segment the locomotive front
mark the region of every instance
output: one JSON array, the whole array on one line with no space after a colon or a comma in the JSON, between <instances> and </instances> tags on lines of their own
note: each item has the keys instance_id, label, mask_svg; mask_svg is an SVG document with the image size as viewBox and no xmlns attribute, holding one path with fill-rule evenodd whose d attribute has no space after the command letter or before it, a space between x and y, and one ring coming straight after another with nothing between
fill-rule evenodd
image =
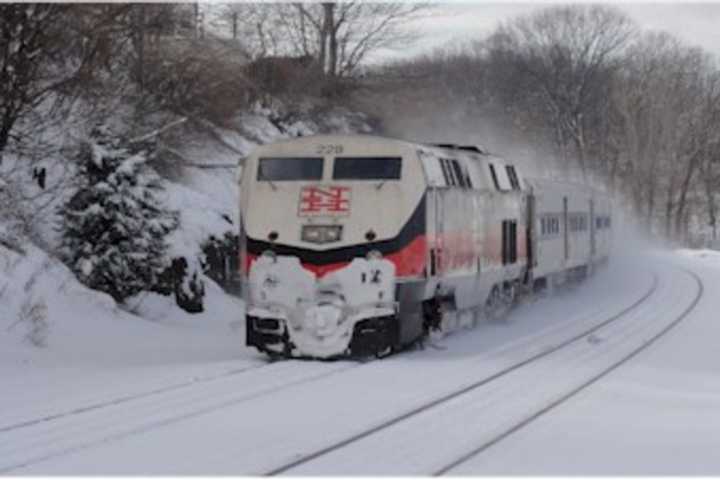
<instances>
[{"instance_id":1,"label":"locomotive front","mask_svg":"<svg viewBox=\"0 0 720 480\"><path fill-rule=\"evenodd\" d=\"M367 136L315 136L294 139L260 147L246 160L241 179L241 260L246 306L246 342L269 354L326 358L349 354L383 353L397 344L399 332L396 287L398 281L422 275L426 254L424 245L423 176L412 145L402 142Z\"/></svg>"}]
</instances>

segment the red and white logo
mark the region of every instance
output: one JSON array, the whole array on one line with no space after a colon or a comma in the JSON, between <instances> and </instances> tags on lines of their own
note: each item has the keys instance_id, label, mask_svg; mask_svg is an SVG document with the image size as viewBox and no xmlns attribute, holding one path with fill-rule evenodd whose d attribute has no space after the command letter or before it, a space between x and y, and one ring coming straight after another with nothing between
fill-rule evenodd
<instances>
[{"instance_id":1,"label":"red and white logo","mask_svg":"<svg viewBox=\"0 0 720 480\"><path fill-rule=\"evenodd\" d=\"M324 215L337 216L348 215L350 212L350 202L351 192L350 187L338 186L306 186L301 189L299 207L299 216L320 216Z\"/></svg>"}]
</instances>

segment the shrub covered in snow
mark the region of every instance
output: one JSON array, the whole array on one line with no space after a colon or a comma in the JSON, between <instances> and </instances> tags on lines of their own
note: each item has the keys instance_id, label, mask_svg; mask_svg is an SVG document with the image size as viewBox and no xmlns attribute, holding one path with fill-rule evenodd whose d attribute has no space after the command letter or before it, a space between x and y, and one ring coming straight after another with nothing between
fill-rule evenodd
<instances>
[{"instance_id":1,"label":"shrub covered in snow","mask_svg":"<svg viewBox=\"0 0 720 480\"><path fill-rule=\"evenodd\" d=\"M167 265L165 236L178 226L177 213L164 208L157 196L162 187L158 175L145 164L153 152L149 146L127 145L105 127L97 127L92 132L89 140L81 151L79 161L79 173L84 183L61 209L61 257L85 286L108 293L119 302L143 290L151 290L157 282L157 277Z\"/></svg>"},{"instance_id":2,"label":"shrub covered in snow","mask_svg":"<svg viewBox=\"0 0 720 480\"><path fill-rule=\"evenodd\" d=\"M213 235L203 244L202 249L204 254L205 260L203 267L204 273L227 291L239 293L239 280L237 274L239 267L239 247L238 243L239 239L238 235L231 232L226 232L222 238L217 238Z\"/></svg>"}]
</instances>

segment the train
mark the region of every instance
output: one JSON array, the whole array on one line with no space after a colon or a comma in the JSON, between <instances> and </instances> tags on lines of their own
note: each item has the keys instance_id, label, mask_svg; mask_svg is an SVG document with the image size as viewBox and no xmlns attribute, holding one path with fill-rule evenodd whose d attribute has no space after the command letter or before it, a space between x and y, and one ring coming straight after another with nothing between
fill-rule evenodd
<instances>
[{"instance_id":1,"label":"train","mask_svg":"<svg viewBox=\"0 0 720 480\"><path fill-rule=\"evenodd\" d=\"M240 277L245 304L246 344L275 357L306 357L322 359L387 355L419 342L433 332L451 329L463 315L503 316L520 295L586 276L608 261L612 238L612 203L609 195L587 185L526 177L515 164L478 146L418 143L372 135L315 135L293 138L257 147L244 161L240 179Z\"/></svg>"}]
</instances>

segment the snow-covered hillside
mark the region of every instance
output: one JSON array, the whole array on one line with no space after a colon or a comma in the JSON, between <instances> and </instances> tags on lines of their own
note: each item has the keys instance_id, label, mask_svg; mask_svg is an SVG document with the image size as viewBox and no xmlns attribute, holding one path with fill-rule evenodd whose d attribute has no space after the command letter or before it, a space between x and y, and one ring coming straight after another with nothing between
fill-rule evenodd
<instances>
[{"instance_id":1,"label":"snow-covered hillside","mask_svg":"<svg viewBox=\"0 0 720 480\"><path fill-rule=\"evenodd\" d=\"M0 367L3 378L18 375L15 369L58 368L76 365L94 366L167 363L179 363L236 358L243 353L242 321L243 309L242 301L227 295L215 284L208 280L206 311L192 316L176 306L172 298L150 293L142 293L130 299L125 309L120 309L112 298L80 284L66 266L28 242L22 242L20 252L0 243Z\"/></svg>"}]
</instances>

